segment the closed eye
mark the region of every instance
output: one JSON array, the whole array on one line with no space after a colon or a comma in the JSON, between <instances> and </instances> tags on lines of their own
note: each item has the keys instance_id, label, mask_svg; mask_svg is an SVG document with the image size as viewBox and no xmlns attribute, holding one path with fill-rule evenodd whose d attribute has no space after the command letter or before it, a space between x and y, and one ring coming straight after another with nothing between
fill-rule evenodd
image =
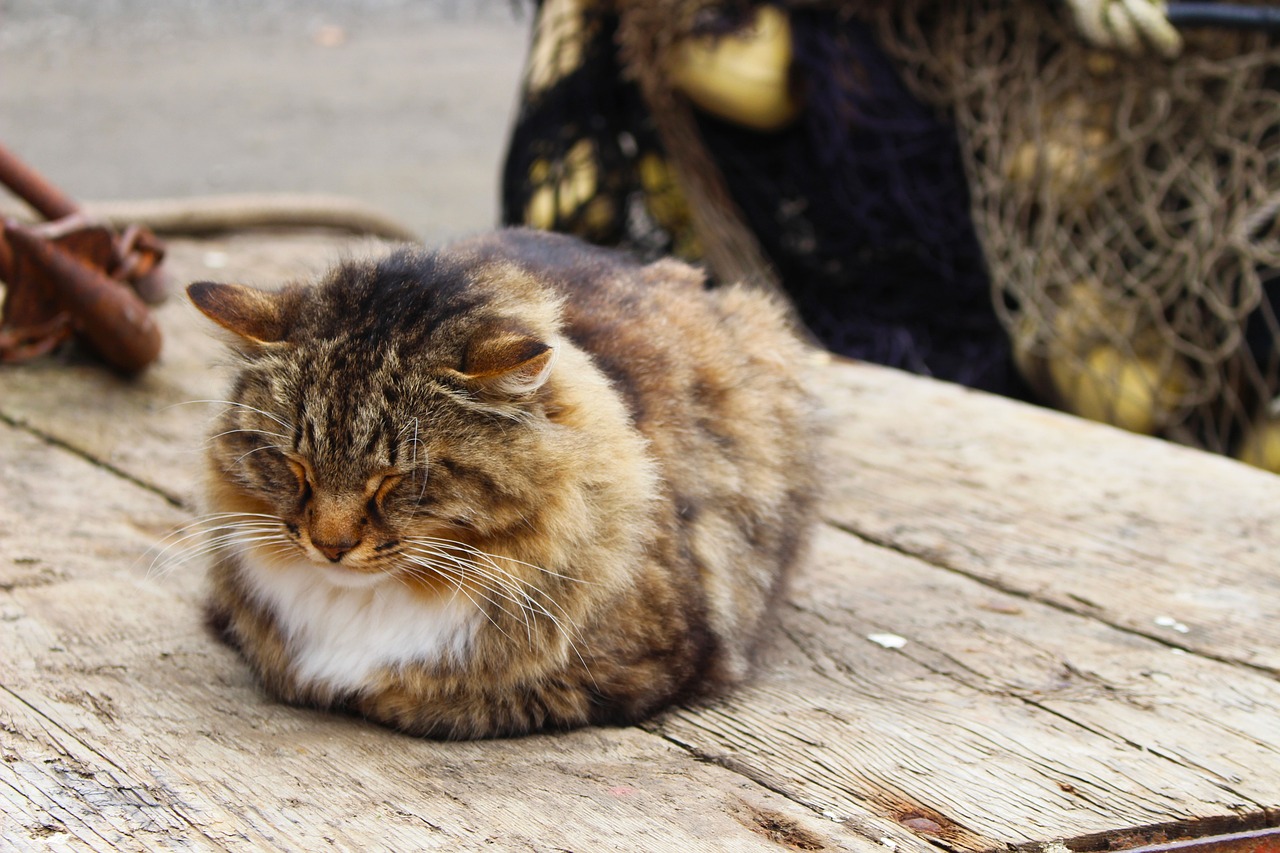
<instances>
[{"instance_id":1,"label":"closed eye","mask_svg":"<svg viewBox=\"0 0 1280 853\"><path fill-rule=\"evenodd\" d=\"M380 508L386 498L404 478L404 474L398 471L382 472L370 478L365 492L370 495L369 503L372 508Z\"/></svg>"},{"instance_id":2,"label":"closed eye","mask_svg":"<svg viewBox=\"0 0 1280 853\"><path fill-rule=\"evenodd\" d=\"M310 468L305 459L288 453L284 458L297 481L298 487L297 494L298 498L307 498L313 489L313 479Z\"/></svg>"}]
</instances>

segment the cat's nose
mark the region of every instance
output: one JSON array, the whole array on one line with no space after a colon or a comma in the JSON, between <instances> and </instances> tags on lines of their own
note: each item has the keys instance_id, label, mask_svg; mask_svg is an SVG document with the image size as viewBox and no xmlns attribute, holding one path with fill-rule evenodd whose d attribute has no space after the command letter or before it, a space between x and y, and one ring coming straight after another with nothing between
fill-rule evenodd
<instances>
[{"instance_id":1,"label":"cat's nose","mask_svg":"<svg viewBox=\"0 0 1280 853\"><path fill-rule=\"evenodd\" d=\"M312 543L326 558L335 563L340 561L344 555L359 545L359 540L342 541L334 543L323 543L313 539Z\"/></svg>"}]
</instances>

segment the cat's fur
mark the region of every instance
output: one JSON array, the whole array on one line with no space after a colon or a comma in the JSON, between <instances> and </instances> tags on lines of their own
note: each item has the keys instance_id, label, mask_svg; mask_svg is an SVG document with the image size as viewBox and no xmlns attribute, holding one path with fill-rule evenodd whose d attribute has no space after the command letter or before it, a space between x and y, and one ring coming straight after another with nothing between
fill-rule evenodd
<instances>
[{"instance_id":1,"label":"cat's fur","mask_svg":"<svg viewBox=\"0 0 1280 853\"><path fill-rule=\"evenodd\" d=\"M601 722L629 722L741 680L787 576L804 549L814 497L811 409L797 376L804 353L774 300L745 286L706 290L701 273L675 260L646 265L557 235L511 229L430 252L402 249L381 260L342 262L314 287L290 286L277 293L200 282L188 289L198 308L231 332L242 363L208 451L208 499L216 540L210 617L248 661L269 691L289 702L347 709L411 733L454 738L493 736Z\"/></svg>"}]
</instances>

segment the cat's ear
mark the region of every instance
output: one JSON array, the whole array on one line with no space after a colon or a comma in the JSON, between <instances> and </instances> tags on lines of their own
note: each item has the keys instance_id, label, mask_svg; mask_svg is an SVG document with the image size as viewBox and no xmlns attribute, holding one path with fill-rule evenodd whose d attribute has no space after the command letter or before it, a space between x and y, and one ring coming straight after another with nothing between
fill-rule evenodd
<instances>
[{"instance_id":1,"label":"cat's ear","mask_svg":"<svg viewBox=\"0 0 1280 853\"><path fill-rule=\"evenodd\" d=\"M467 349L461 371L468 382L479 386L489 393L504 396L520 396L532 393L541 387L550 375L557 352L555 348L539 339L517 331L505 330L487 330L473 337Z\"/></svg>"},{"instance_id":2,"label":"cat's ear","mask_svg":"<svg viewBox=\"0 0 1280 853\"><path fill-rule=\"evenodd\" d=\"M292 326L298 298L297 290L292 289L276 292L269 292L246 286L208 282L196 282L187 287L188 296L198 309L216 323L250 343L260 345L285 341Z\"/></svg>"}]
</instances>

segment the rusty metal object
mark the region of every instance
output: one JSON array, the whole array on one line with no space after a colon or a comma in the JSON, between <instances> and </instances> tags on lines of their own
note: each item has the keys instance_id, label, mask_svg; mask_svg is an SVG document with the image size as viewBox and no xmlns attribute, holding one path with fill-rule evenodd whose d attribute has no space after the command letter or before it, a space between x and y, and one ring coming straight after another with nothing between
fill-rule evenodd
<instances>
[{"instance_id":1,"label":"rusty metal object","mask_svg":"<svg viewBox=\"0 0 1280 853\"><path fill-rule=\"evenodd\" d=\"M12 277L12 254L7 244L4 240L0 239L0 283L10 281ZM3 307L3 300L0 298L0 307ZM4 317L0 315L0 321Z\"/></svg>"},{"instance_id":2,"label":"rusty metal object","mask_svg":"<svg viewBox=\"0 0 1280 853\"><path fill-rule=\"evenodd\" d=\"M1127 853L1280 853L1280 827L1263 829L1150 845L1129 849Z\"/></svg>"},{"instance_id":3,"label":"rusty metal object","mask_svg":"<svg viewBox=\"0 0 1280 853\"><path fill-rule=\"evenodd\" d=\"M41 175L18 159L15 154L0 143L0 182L4 183L15 195L22 199L46 219L55 220L78 213L79 209L73 200L50 183Z\"/></svg>"},{"instance_id":4,"label":"rusty metal object","mask_svg":"<svg viewBox=\"0 0 1280 853\"><path fill-rule=\"evenodd\" d=\"M50 222L26 228L6 219L0 231L0 279L5 285L3 313L0 317L0 362L24 361L47 353L74 334L83 338L107 363L125 372L138 372L158 356L161 336L144 302L160 302L166 291L161 265L165 248L149 229L132 224L119 233L85 215L73 201L0 144L0 181Z\"/></svg>"},{"instance_id":5,"label":"rusty metal object","mask_svg":"<svg viewBox=\"0 0 1280 853\"><path fill-rule=\"evenodd\" d=\"M137 372L149 364L159 355L161 340L159 329L145 304L130 287L106 275L94 266L84 263L69 251L25 228L6 224L4 235L12 250L16 271L29 280L41 282L70 317L70 325L88 341L103 359L124 372Z\"/></svg>"}]
</instances>

